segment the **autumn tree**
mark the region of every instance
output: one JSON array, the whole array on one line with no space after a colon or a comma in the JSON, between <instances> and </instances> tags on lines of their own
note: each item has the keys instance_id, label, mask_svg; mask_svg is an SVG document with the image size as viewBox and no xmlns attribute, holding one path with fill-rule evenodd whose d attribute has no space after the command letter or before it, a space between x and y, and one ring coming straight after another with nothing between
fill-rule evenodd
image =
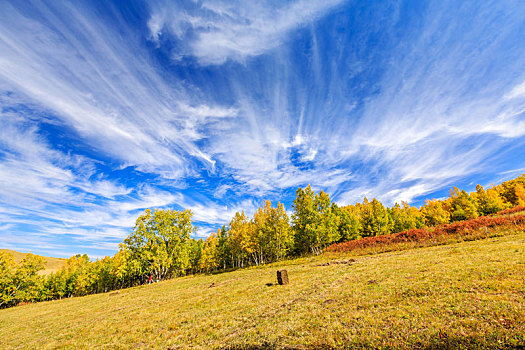
<instances>
[{"instance_id":1,"label":"autumn tree","mask_svg":"<svg viewBox=\"0 0 525 350\"><path fill-rule=\"evenodd\" d=\"M18 305L21 302L33 302L42 300L42 293L44 285L44 277L37 273L44 268L44 263L43 258L30 253L26 255L20 263L16 264L11 254L4 252L0 252L0 308L14 306Z\"/></svg>"},{"instance_id":2,"label":"autumn tree","mask_svg":"<svg viewBox=\"0 0 525 350\"><path fill-rule=\"evenodd\" d=\"M451 189L450 194L448 201L450 203L451 219L453 221L459 221L473 219L479 216L476 204L476 200L470 196L466 191L460 190L456 187Z\"/></svg>"},{"instance_id":3,"label":"autumn tree","mask_svg":"<svg viewBox=\"0 0 525 350\"><path fill-rule=\"evenodd\" d=\"M196 273L201 272L200 263L202 257L204 246L204 241L201 239L191 239L187 242L189 242L189 264L188 268L186 272L189 273Z\"/></svg>"},{"instance_id":4,"label":"autumn tree","mask_svg":"<svg viewBox=\"0 0 525 350\"><path fill-rule=\"evenodd\" d=\"M317 225L318 235L318 245L317 249L321 251L327 246L340 240L340 236L339 227L341 218L337 215L338 209L337 203L332 203L328 194L321 190L320 193L316 195L315 199L319 220Z\"/></svg>"},{"instance_id":5,"label":"autumn tree","mask_svg":"<svg viewBox=\"0 0 525 350\"><path fill-rule=\"evenodd\" d=\"M14 284L15 264L14 260L11 254L4 252L0 251L0 308L5 307L13 306L18 304L17 298L18 286Z\"/></svg>"},{"instance_id":6,"label":"autumn tree","mask_svg":"<svg viewBox=\"0 0 525 350\"><path fill-rule=\"evenodd\" d=\"M338 208L338 206L334 204L334 211L339 218L339 225L338 229L339 233L339 241L347 241L355 239L359 239L363 234L363 229L361 213L359 206L351 205L345 206Z\"/></svg>"},{"instance_id":7,"label":"autumn tree","mask_svg":"<svg viewBox=\"0 0 525 350\"><path fill-rule=\"evenodd\" d=\"M219 244L219 240L216 234L212 233L204 242L204 244L201 258L199 263L199 267L201 271L209 272L217 269L220 265L218 249Z\"/></svg>"},{"instance_id":8,"label":"autumn tree","mask_svg":"<svg viewBox=\"0 0 525 350\"><path fill-rule=\"evenodd\" d=\"M521 206L525 205L525 174L522 175L514 179L504 182L498 186L496 188L500 194L505 200L506 203L513 206Z\"/></svg>"},{"instance_id":9,"label":"autumn tree","mask_svg":"<svg viewBox=\"0 0 525 350\"><path fill-rule=\"evenodd\" d=\"M525 186L522 184L516 184L514 187L514 196L515 200L514 205L517 206L525 206Z\"/></svg>"},{"instance_id":10,"label":"autumn tree","mask_svg":"<svg viewBox=\"0 0 525 350\"><path fill-rule=\"evenodd\" d=\"M435 226L448 223L450 222L450 212L448 209L448 205L445 201L435 200L426 200L424 205L421 209L421 212L423 215L427 226Z\"/></svg>"},{"instance_id":11,"label":"autumn tree","mask_svg":"<svg viewBox=\"0 0 525 350\"><path fill-rule=\"evenodd\" d=\"M380 201L374 198L371 202L365 197L363 202L360 206L362 215L363 236L375 236L387 234L391 232L392 224L388 210L384 206Z\"/></svg>"},{"instance_id":12,"label":"autumn tree","mask_svg":"<svg viewBox=\"0 0 525 350\"><path fill-rule=\"evenodd\" d=\"M255 242L253 232L253 224L245 214L243 210L241 213L237 212L229 224L230 248L233 259L234 267L244 267L244 266L248 259L252 258L255 251Z\"/></svg>"},{"instance_id":13,"label":"autumn tree","mask_svg":"<svg viewBox=\"0 0 525 350\"><path fill-rule=\"evenodd\" d=\"M481 215L487 215L492 214L507 208L508 206L504 201L504 199L499 195L498 191L493 188L486 190L482 186L478 184L476 187L476 192L477 196L476 198L477 206L478 210Z\"/></svg>"},{"instance_id":14,"label":"autumn tree","mask_svg":"<svg viewBox=\"0 0 525 350\"><path fill-rule=\"evenodd\" d=\"M405 231L410 229L421 228L425 226L425 221L422 213L415 207L410 206L407 202L402 201L401 205L397 203L392 207L388 209L390 216L392 220L392 232L400 232Z\"/></svg>"},{"instance_id":15,"label":"autumn tree","mask_svg":"<svg viewBox=\"0 0 525 350\"><path fill-rule=\"evenodd\" d=\"M285 257L290 250L293 244L293 238L289 223L289 219L283 204L278 203L276 208L273 208L270 201L266 201L264 205L255 212L253 220L253 230L255 246L254 255L254 260L257 265L279 260Z\"/></svg>"}]
</instances>

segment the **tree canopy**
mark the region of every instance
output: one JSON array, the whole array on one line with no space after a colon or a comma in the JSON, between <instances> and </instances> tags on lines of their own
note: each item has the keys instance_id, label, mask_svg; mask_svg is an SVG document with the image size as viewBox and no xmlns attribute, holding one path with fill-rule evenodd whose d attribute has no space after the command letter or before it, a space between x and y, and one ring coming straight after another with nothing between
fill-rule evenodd
<instances>
[{"instance_id":1,"label":"tree canopy","mask_svg":"<svg viewBox=\"0 0 525 350\"><path fill-rule=\"evenodd\" d=\"M453 187L448 198L427 200L419 209L403 201L387 208L377 198L349 205L338 205L323 191L315 192L310 185L297 189L290 217L282 203L273 204L267 200L250 216L243 211L236 213L229 223L219 228L205 240L192 238L196 231L190 210L148 209L137 218L134 228L120 245L120 249L114 256L92 261L85 255L76 255L68 259L62 269L46 277L37 274L45 265L40 257L29 254L17 265L9 254L0 252L0 308L12 306L25 302L54 299L102 292L193 273L208 272L268 263L306 254L319 254L329 245L334 243L440 225L496 213L504 209L525 205L525 174L517 178L486 189L479 184L472 193Z\"/></svg>"}]
</instances>

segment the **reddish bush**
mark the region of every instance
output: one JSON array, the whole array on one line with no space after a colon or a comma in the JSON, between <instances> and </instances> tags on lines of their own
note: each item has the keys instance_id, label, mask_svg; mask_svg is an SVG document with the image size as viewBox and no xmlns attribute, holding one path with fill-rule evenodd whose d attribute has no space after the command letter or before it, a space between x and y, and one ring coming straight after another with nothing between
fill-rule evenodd
<instances>
[{"instance_id":1,"label":"reddish bush","mask_svg":"<svg viewBox=\"0 0 525 350\"><path fill-rule=\"evenodd\" d=\"M517 207L511 208L500 211L495 214L496 215L501 215L510 214L522 211L525 211L525 207L521 206L519 206Z\"/></svg>"},{"instance_id":2,"label":"reddish bush","mask_svg":"<svg viewBox=\"0 0 525 350\"><path fill-rule=\"evenodd\" d=\"M525 230L525 214L524 215L496 217L485 216L470 220L437 226L432 228L413 229L393 234L362 238L363 239L349 241L331 245L325 249L328 252L337 252L352 251L357 249L370 248L400 243L409 242L431 243L437 241L441 241L445 238L453 236L460 238L466 238L473 233L478 231L482 228L491 228L499 226L507 226L512 225L518 229Z\"/></svg>"}]
</instances>

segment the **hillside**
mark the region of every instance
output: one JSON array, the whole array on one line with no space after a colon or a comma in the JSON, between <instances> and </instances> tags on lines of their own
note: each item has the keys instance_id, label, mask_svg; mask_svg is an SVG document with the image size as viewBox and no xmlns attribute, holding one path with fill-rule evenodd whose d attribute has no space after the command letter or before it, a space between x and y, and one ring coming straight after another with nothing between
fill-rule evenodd
<instances>
[{"instance_id":1,"label":"hillside","mask_svg":"<svg viewBox=\"0 0 525 350\"><path fill-rule=\"evenodd\" d=\"M358 256L341 253L296 260L220 274L190 276L109 293L39 303L0 310L0 348L102 348L237 348L241 349L284 348L288 349L362 347L439 348L443 347L490 348L514 348L525 345L525 283L525 233L521 232L501 237L373 255ZM291 283L285 286L276 285L275 271L282 268L288 269Z\"/></svg>"},{"instance_id":2,"label":"hillside","mask_svg":"<svg viewBox=\"0 0 525 350\"><path fill-rule=\"evenodd\" d=\"M58 270L66 263L66 259L61 258L47 257L41 256L44 260L45 264L45 269L39 272L42 275L47 275L52 273ZM0 249L0 252L4 252L13 255L14 259L17 264L21 262L28 253L22 253L17 251L6 249Z\"/></svg>"}]
</instances>

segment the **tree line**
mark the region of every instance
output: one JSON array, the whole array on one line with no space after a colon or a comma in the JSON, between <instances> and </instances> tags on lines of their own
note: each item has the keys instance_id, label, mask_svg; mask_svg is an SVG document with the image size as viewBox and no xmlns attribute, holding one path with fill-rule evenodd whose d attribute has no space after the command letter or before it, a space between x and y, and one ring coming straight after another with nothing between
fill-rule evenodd
<instances>
[{"instance_id":1,"label":"tree line","mask_svg":"<svg viewBox=\"0 0 525 350\"><path fill-rule=\"evenodd\" d=\"M508 208L525 205L525 175L485 190L481 185L476 186L476 191L469 193L455 187L451 189L449 197L442 200L427 200L424 205L418 208L403 202L387 208L376 198L351 205L341 206L332 201L327 193L313 191L310 185L297 189L290 217L281 202L274 205L268 200L250 217L243 212L237 212L228 225L224 225L206 239L195 239L191 237L196 231L190 210L149 209L139 216L131 233L120 245L119 251L113 256L91 261L87 255L76 255L68 259L60 270L47 276L37 273L45 267L42 258L29 253L20 264L15 264L11 255L0 252L0 309L22 303L64 298L104 292L190 274L206 273L269 263L308 254L319 254L331 244L471 219L495 213Z\"/></svg>"}]
</instances>

